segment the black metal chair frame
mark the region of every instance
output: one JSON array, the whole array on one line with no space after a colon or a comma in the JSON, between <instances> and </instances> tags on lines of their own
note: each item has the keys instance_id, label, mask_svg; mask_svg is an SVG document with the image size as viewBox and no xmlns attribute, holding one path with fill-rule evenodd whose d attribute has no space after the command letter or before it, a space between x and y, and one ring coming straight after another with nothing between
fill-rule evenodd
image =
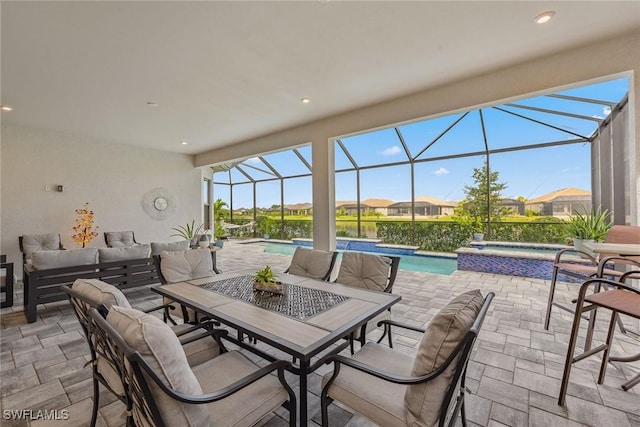
<instances>
[{"instance_id":1,"label":"black metal chair frame","mask_svg":"<svg viewBox=\"0 0 640 427\"><path fill-rule=\"evenodd\" d=\"M551 281L544 326L545 330L549 328L552 306L556 307L573 314L575 311L573 308L554 301L557 278L560 273L568 276L586 280L600 278L610 278L605 276L605 270L617 261L624 265L631 265L635 268L640 268L640 262L634 260L624 256L616 255L608 256L603 258L598 261L588 253L571 249L563 249L556 254ZM594 273L588 276L580 272L568 269L558 267L562 262L562 255L568 252L576 252L588 257L592 264L592 268L595 268ZM595 324L595 314L592 314L588 317L582 317L589 321L584 350L587 351L591 348L591 344L593 339L593 331ZM622 333L626 334L628 330L624 328L623 324L618 320L618 325ZM601 291L600 286L596 285L595 290L597 292ZM619 272L621 276L625 272Z\"/></svg>"},{"instance_id":2,"label":"black metal chair frame","mask_svg":"<svg viewBox=\"0 0 640 427\"><path fill-rule=\"evenodd\" d=\"M145 419L148 424L160 427L166 426L161 416L149 387L148 378L155 382L168 396L181 402L193 404L204 404L221 400L235 393L271 373L276 371L280 382L288 393L289 399L282 406L289 411L289 423L291 427L296 426L296 399L295 394L286 381L284 375L284 370L292 364L282 360L274 361L228 386L216 391L197 396L184 394L169 387L164 383L138 352L125 343L121 336L109 324L98 310L92 308L89 313L97 333L107 344L114 362L118 365L118 371L123 373L123 384L129 396L132 411ZM223 352L227 349L222 344L221 338L226 338L228 331L220 329L213 329L205 335L212 335L219 343Z\"/></svg>"},{"instance_id":3,"label":"black metal chair frame","mask_svg":"<svg viewBox=\"0 0 640 427\"><path fill-rule=\"evenodd\" d=\"M612 289L618 289L628 291L640 295L640 290L624 283L627 278L640 278L640 271L631 271L622 275L618 282L601 278L587 280L580 286L565 362L558 401L558 405L564 406L572 364L602 351L603 355L598 378L598 385L603 383L608 361L633 361L640 360L640 354L635 356L609 358L616 323L619 319L619 313L633 315L623 311L619 308L600 304L590 301L587 292L589 288L594 287L594 296L602 286ZM605 308L611 310L611 314L606 341L605 343L574 356L582 313L589 311L593 314L589 317L595 321L597 307ZM626 391L640 382L640 373L621 386ZM590 305L583 305L586 301Z\"/></svg>"},{"instance_id":4,"label":"black metal chair frame","mask_svg":"<svg viewBox=\"0 0 640 427\"><path fill-rule=\"evenodd\" d=\"M91 336L89 325L92 321L89 317L89 310L92 308L97 308L94 303L78 293L69 286L65 285L60 287L67 295L72 308L84 332L91 354L91 365L93 373L93 411L91 417L91 427L95 426L98 414L98 410L100 397L100 391L99 382L103 385L126 405L129 403L126 398L121 398L109 385L102 375L98 371L97 358L98 354L102 357L120 374L114 365L110 361L109 355L104 354L104 348L99 346L104 343L95 341ZM209 331L214 327L213 323L204 323L180 330L176 335L179 337L201 329ZM163 317L166 321L168 310L172 310L176 307L166 304L144 310L145 313L149 313L159 310L164 310ZM180 341L183 345L196 340L206 337L210 333L204 333L193 338ZM175 325L176 323L169 316L169 320ZM103 306L105 314L108 310ZM217 343L223 348L222 343Z\"/></svg>"},{"instance_id":5,"label":"black metal chair frame","mask_svg":"<svg viewBox=\"0 0 640 427\"><path fill-rule=\"evenodd\" d=\"M321 397L322 427L328 427L328 406L333 400L328 394L328 389L338 375L342 364L389 382L406 385L425 383L431 381L441 375L455 360L455 367L454 374L445 394L443 402L440 408L439 427L447 425L451 427L455 425L458 412L460 412L462 419L462 425L466 427L466 417L464 403L466 373L468 362L475 342L495 293L489 292L485 298L482 306L473 324L462 340L443 363L434 371L421 376L400 376L342 355L337 355L327 358L326 363L334 362L334 370L332 376L322 390ZM424 333L425 329L393 321L378 321L378 325L385 324L389 327L394 326ZM452 415L447 424L447 417L451 401L457 394L457 399Z\"/></svg>"},{"instance_id":6,"label":"black metal chair frame","mask_svg":"<svg viewBox=\"0 0 640 427\"><path fill-rule=\"evenodd\" d=\"M338 253L337 251L332 251L332 256L328 270L326 273L320 280L325 281L329 281L334 268ZM289 273L290 266L283 272L285 273Z\"/></svg>"},{"instance_id":7,"label":"black metal chair frame","mask_svg":"<svg viewBox=\"0 0 640 427\"><path fill-rule=\"evenodd\" d=\"M110 246L107 236L110 233L122 233L120 232L103 232L105 243L108 248L110 248L113 246ZM134 231L131 230L133 242L135 244L140 244L136 241ZM129 230L125 231L128 232Z\"/></svg>"}]
</instances>

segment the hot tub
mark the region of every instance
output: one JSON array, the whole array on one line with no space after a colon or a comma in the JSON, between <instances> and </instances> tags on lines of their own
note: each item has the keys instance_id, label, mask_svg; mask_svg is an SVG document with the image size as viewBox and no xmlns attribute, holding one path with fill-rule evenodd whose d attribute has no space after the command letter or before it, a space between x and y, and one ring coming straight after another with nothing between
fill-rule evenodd
<instances>
[{"instance_id":1,"label":"hot tub","mask_svg":"<svg viewBox=\"0 0 640 427\"><path fill-rule=\"evenodd\" d=\"M457 252L457 266L458 270L474 271L523 277L537 278L551 280L554 262L556 253L563 249L572 249L571 246L552 244L544 244L509 242L484 241L470 243L472 247L459 248ZM588 265L590 263L576 255L572 256L568 253L565 259L569 262ZM581 282L581 279L560 275L559 280L570 282Z\"/></svg>"}]
</instances>

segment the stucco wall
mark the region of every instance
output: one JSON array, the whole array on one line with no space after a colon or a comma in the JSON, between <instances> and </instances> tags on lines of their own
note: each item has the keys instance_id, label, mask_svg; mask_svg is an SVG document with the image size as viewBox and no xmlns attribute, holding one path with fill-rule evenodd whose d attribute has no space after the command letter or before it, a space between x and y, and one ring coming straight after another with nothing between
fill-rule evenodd
<instances>
[{"instance_id":1,"label":"stucco wall","mask_svg":"<svg viewBox=\"0 0 640 427\"><path fill-rule=\"evenodd\" d=\"M18 244L18 235L60 232L65 248L79 247L71 238L76 216L74 211L88 202L95 215L95 222L100 233L88 246L105 247L103 231L134 230L137 242L173 241L171 228L195 220L202 221L201 171L193 166L193 156L94 141L90 141L79 136L44 130L3 125L1 136L1 217L0 240L1 252L14 262L16 272L21 276L21 255ZM151 219L143 210L142 201L144 194L159 187L167 189L175 200L176 208L167 218L160 220ZM45 192L45 185L64 185L64 192Z\"/></svg>"}]
</instances>

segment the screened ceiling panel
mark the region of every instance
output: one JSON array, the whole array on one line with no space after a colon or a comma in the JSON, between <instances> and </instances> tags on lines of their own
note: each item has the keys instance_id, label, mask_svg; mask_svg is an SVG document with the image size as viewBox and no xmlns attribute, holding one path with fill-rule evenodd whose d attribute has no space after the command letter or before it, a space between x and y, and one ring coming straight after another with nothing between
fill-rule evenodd
<instances>
[{"instance_id":1,"label":"screened ceiling panel","mask_svg":"<svg viewBox=\"0 0 640 427\"><path fill-rule=\"evenodd\" d=\"M589 138L598 127L598 123L592 120L569 117L537 111L524 111L518 108L506 107L499 107L505 110L544 123L544 125L524 119L521 121L535 124L534 132L544 134L549 129L549 125L567 131L565 136L559 140L566 140L575 139L580 136ZM500 126L500 121L496 123ZM521 144L513 144L517 146ZM525 133L523 130L523 137Z\"/></svg>"},{"instance_id":2,"label":"screened ceiling panel","mask_svg":"<svg viewBox=\"0 0 640 427\"><path fill-rule=\"evenodd\" d=\"M491 108L487 109L483 109L483 114L489 150L492 150L513 147L523 147L530 145L578 139L579 137L551 127L543 126L538 123L512 115L497 109ZM521 115L522 110L508 108L510 111L514 110ZM529 116L531 116L530 111L523 111Z\"/></svg>"},{"instance_id":3,"label":"screened ceiling panel","mask_svg":"<svg viewBox=\"0 0 640 427\"><path fill-rule=\"evenodd\" d=\"M558 112L560 117L565 113L571 115L576 115L602 120L610 114L612 108L601 104L589 103L568 99L557 98L546 96L542 96L519 101L507 105L510 107L515 106L530 107L554 111ZM528 109L524 108L513 108L513 111L519 112L523 114L527 113Z\"/></svg>"},{"instance_id":4,"label":"screened ceiling panel","mask_svg":"<svg viewBox=\"0 0 640 427\"><path fill-rule=\"evenodd\" d=\"M560 95L570 96L595 100L606 101L612 103L619 103L629 90L629 82L628 78L625 77L617 79L589 85L556 92Z\"/></svg>"},{"instance_id":5,"label":"screened ceiling panel","mask_svg":"<svg viewBox=\"0 0 640 427\"><path fill-rule=\"evenodd\" d=\"M242 183L251 182L247 177L240 172L237 168L233 168L232 170L231 168L231 182L234 183Z\"/></svg>"},{"instance_id":6,"label":"screened ceiling panel","mask_svg":"<svg viewBox=\"0 0 640 427\"><path fill-rule=\"evenodd\" d=\"M391 128L360 135L358 135L342 139L342 142L359 166L366 166L398 162L407 161L409 160L404 150L397 134L393 128Z\"/></svg>"},{"instance_id":7,"label":"screened ceiling panel","mask_svg":"<svg viewBox=\"0 0 640 427\"><path fill-rule=\"evenodd\" d=\"M216 183L226 184L230 184L230 179L229 172L227 171L220 171L222 172L217 172L213 174L213 182Z\"/></svg>"},{"instance_id":8,"label":"screened ceiling panel","mask_svg":"<svg viewBox=\"0 0 640 427\"><path fill-rule=\"evenodd\" d=\"M349 160L342 148L336 142L335 151L335 169L338 170L353 169L354 167L353 163Z\"/></svg>"},{"instance_id":9,"label":"screened ceiling panel","mask_svg":"<svg viewBox=\"0 0 640 427\"><path fill-rule=\"evenodd\" d=\"M307 162L310 165L312 165L312 150L311 145L307 145L300 147L296 148L296 149L303 157Z\"/></svg>"},{"instance_id":10,"label":"screened ceiling panel","mask_svg":"<svg viewBox=\"0 0 640 427\"><path fill-rule=\"evenodd\" d=\"M277 176L270 170L268 166L263 163L259 158L256 157L245 160L239 166L242 170L254 180L257 181L277 178Z\"/></svg>"},{"instance_id":11,"label":"screened ceiling panel","mask_svg":"<svg viewBox=\"0 0 640 427\"><path fill-rule=\"evenodd\" d=\"M273 153L262 156L266 161L280 173L283 177L307 174L311 172L309 169L292 150L280 151L282 152Z\"/></svg>"},{"instance_id":12,"label":"screened ceiling panel","mask_svg":"<svg viewBox=\"0 0 640 427\"><path fill-rule=\"evenodd\" d=\"M426 146L430 144L458 119L464 114L457 114L429 120L413 123L398 127L412 157L415 158Z\"/></svg>"},{"instance_id":13,"label":"screened ceiling panel","mask_svg":"<svg viewBox=\"0 0 640 427\"><path fill-rule=\"evenodd\" d=\"M480 119L478 111L474 111L467 115L418 157L419 160L461 154L480 152L485 152L485 147Z\"/></svg>"}]
</instances>

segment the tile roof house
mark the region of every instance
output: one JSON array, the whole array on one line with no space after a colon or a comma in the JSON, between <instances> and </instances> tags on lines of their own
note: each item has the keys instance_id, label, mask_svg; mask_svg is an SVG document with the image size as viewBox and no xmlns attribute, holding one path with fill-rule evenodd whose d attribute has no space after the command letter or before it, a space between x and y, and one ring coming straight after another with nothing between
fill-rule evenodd
<instances>
[{"instance_id":1,"label":"tile roof house","mask_svg":"<svg viewBox=\"0 0 640 427\"><path fill-rule=\"evenodd\" d=\"M571 187L560 189L552 192L535 198L525 202L525 208L539 213L545 216L568 217L577 211L590 210L592 203L591 191Z\"/></svg>"}]
</instances>

